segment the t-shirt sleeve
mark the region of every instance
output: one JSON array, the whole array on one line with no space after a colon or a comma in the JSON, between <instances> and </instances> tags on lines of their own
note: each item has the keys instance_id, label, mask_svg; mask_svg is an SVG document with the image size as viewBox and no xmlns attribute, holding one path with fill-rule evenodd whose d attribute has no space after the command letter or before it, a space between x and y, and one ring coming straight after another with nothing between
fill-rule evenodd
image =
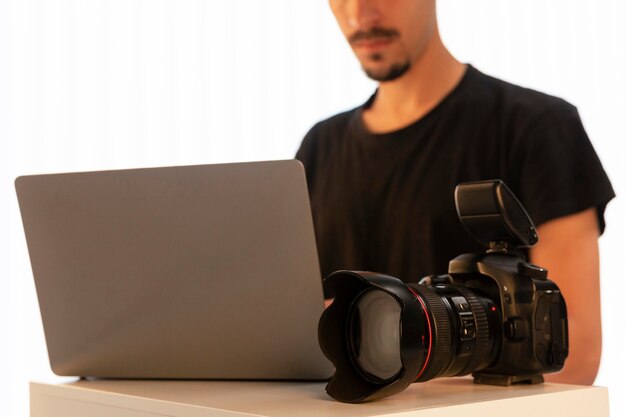
<instances>
[{"instance_id":1,"label":"t-shirt sleeve","mask_svg":"<svg viewBox=\"0 0 626 417\"><path fill-rule=\"evenodd\" d=\"M612 186L588 137L575 107L563 101L558 108L546 114L526 129L514 142L513 149L510 155L514 167L516 187L515 192L537 226L547 221L595 207L597 211L600 234L604 231L605 226L604 213L606 205L615 195Z\"/></svg>"}]
</instances>

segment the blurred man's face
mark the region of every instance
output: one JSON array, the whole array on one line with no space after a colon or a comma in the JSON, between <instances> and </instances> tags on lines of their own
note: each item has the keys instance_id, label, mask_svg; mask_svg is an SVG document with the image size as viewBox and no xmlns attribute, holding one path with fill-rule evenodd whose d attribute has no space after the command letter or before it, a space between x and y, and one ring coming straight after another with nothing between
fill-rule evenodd
<instances>
[{"instance_id":1,"label":"blurred man's face","mask_svg":"<svg viewBox=\"0 0 626 417\"><path fill-rule=\"evenodd\" d=\"M343 33L368 76L377 81L390 81L402 76L421 55L426 45L431 38L436 27L435 0L329 0L331 8Z\"/></svg>"}]
</instances>

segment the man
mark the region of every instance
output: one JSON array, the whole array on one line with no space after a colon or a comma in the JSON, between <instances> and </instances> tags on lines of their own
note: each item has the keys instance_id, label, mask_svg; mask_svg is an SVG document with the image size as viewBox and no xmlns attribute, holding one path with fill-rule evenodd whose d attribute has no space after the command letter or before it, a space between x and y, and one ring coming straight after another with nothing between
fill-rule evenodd
<instances>
[{"instance_id":1,"label":"man","mask_svg":"<svg viewBox=\"0 0 626 417\"><path fill-rule=\"evenodd\" d=\"M435 0L330 0L330 5L342 31L367 75L380 83L376 92L364 105L316 124L306 136L296 157L305 164L323 275L338 269L372 270L396 276L407 282L415 282L428 273L446 273L448 261L459 254L484 250L468 236L455 216L453 189L460 182L499 178L505 181L525 206L538 228L540 242L528 253L532 262L548 269L550 277L560 286L568 305L570 333L570 355L562 372L546 378L551 381L592 385L598 371L601 349L598 238L604 228L604 208L615 194L586 135L575 108L562 100L500 81L456 60L442 43L437 26Z\"/></svg>"}]
</instances>

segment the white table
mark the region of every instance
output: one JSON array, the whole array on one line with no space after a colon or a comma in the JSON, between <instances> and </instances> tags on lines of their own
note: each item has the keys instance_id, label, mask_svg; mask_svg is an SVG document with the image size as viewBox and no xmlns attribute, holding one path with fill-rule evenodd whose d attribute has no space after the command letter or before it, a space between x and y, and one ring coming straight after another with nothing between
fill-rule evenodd
<instances>
[{"instance_id":1,"label":"white table","mask_svg":"<svg viewBox=\"0 0 626 417\"><path fill-rule=\"evenodd\" d=\"M84 381L56 385L31 382L31 417L132 417L165 416L188 417L230 416L313 417L405 416L432 417L452 416L475 417L505 416L510 417L548 416L587 417L608 417L608 389L601 387L589 387L555 384L523 385L508 387L477 385L467 378L450 378L415 384L400 394L378 401L355 405L336 402L326 395L323 383L266 382L106 380Z\"/></svg>"}]
</instances>

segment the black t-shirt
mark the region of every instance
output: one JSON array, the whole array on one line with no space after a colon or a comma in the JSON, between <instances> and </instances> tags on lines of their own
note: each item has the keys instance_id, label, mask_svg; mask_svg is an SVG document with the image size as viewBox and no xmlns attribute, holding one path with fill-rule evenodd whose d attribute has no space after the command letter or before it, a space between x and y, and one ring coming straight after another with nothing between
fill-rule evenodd
<instances>
[{"instance_id":1,"label":"black t-shirt","mask_svg":"<svg viewBox=\"0 0 626 417\"><path fill-rule=\"evenodd\" d=\"M425 275L446 273L449 260L462 253L484 251L483 247L467 234L456 215L453 192L456 185L462 182L500 178L508 185L525 207L537 226L551 219L597 207L600 230L604 229L604 207L614 196L613 189L587 136L575 107L560 99L498 80L470 66L456 88L424 117L406 127L388 134L370 134L362 122L362 112L373 100L374 96L364 105L317 123L306 135L296 156L305 166L323 277L338 269L369 270L396 276L406 282L416 282Z\"/></svg>"}]
</instances>

